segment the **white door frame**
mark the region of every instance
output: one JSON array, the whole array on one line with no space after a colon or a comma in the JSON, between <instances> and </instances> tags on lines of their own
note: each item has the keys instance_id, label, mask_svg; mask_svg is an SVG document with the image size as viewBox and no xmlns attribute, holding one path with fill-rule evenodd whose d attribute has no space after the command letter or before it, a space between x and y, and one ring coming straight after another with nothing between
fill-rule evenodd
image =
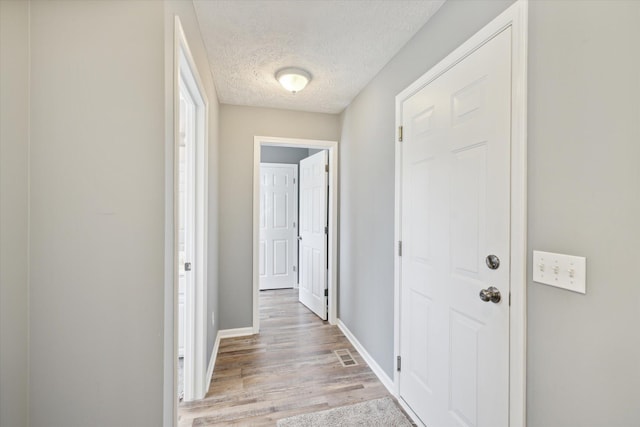
<instances>
[{"instance_id":1,"label":"white door frame","mask_svg":"<svg viewBox=\"0 0 640 427\"><path fill-rule=\"evenodd\" d=\"M396 96L396 124L398 128L402 125L402 104L406 100L475 51L508 26L512 28L513 41L512 45L511 170L511 224L510 235L511 261L510 272L511 294L509 345L509 426L514 427L524 427L526 423L526 303L527 229L526 215L527 211L526 174L527 126L527 44L528 22L528 0L519 0L408 87ZM400 291L401 263L396 251L394 262L394 350L396 355L400 355ZM396 142L395 189L395 244L401 239L401 183L402 159L401 142ZM399 393L399 373L394 369L394 391L397 397ZM402 405L413 417L414 421L418 419L408 406Z\"/></svg>"},{"instance_id":2,"label":"white door frame","mask_svg":"<svg viewBox=\"0 0 640 427\"><path fill-rule=\"evenodd\" d=\"M193 375L189 379L185 368L185 378L184 401L203 399L208 387L205 376L207 368L206 361L207 327L206 316L207 294L208 178L208 110L209 106L205 91L182 28L179 18L175 17L174 48L174 143L173 198L174 202L173 223L173 301L173 335L174 385L173 389L175 408L177 408L177 388L178 308L178 244L179 218L178 214L179 202L179 146L180 142L179 115L179 98L181 77L196 103L195 160L195 222L194 226L195 252L192 262L192 269L194 288L186 291L185 308L186 317L185 340L185 367L189 356Z\"/></svg>"},{"instance_id":3,"label":"white door frame","mask_svg":"<svg viewBox=\"0 0 640 427\"><path fill-rule=\"evenodd\" d=\"M338 178L338 141L332 141L254 136L253 200L253 333L258 333L260 323L259 304L259 223L260 205L259 201L260 191L260 172L261 146L267 146L301 148L318 149L328 149L329 167L329 233L328 255L329 259L328 274L329 303L328 312L328 320L330 324L336 324L337 320L337 262L338 234L337 230L338 218L337 208L338 204L337 192Z\"/></svg>"}]
</instances>

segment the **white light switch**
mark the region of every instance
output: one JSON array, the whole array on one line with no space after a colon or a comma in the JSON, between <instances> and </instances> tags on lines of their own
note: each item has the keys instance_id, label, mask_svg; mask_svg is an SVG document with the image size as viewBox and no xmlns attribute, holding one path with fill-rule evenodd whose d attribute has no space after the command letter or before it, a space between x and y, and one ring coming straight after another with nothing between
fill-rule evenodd
<instances>
[{"instance_id":1,"label":"white light switch","mask_svg":"<svg viewBox=\"0 0 640 427\"><path fill-rule=\"evenodd\" d=\"M538 251L533 251L533 281L581 293L586 294L586 257L581 257Z\"/></svg>"}]
</instances>

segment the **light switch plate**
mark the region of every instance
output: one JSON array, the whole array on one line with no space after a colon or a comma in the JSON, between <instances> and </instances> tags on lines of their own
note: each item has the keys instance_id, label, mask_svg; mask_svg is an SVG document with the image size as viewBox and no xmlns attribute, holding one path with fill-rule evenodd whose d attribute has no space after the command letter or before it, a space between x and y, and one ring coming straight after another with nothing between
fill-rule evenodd
<instances>
[{"instance_id":1,"label":"light switch plate","mask_svg":"<svg viewBox=\"0 0 640 427\"><path fill-rule=\"evenodd\" d=\"M580 293L586 294L586 258L582 257L553 253L538 251L533 251L533 281L561 288Z\"/></svg>"}]
</instances>

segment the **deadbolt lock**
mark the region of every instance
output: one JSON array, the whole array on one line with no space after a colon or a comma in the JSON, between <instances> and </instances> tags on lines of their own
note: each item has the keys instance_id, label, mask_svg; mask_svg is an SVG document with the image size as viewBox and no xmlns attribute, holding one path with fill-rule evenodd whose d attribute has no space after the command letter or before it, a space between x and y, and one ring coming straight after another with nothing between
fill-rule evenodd
<instances>
[{"instance_id":1,"label":"deadbolt lock","mask_svg":"<svg viewBox=\"0 0 640 427\"><path fill-rule=\"evenodd\" d=\"M500 259L495 255L491 254L486 257L486 264L489 269L495 270L499 268L500 264Z\"/></svg>"}]
</instances>

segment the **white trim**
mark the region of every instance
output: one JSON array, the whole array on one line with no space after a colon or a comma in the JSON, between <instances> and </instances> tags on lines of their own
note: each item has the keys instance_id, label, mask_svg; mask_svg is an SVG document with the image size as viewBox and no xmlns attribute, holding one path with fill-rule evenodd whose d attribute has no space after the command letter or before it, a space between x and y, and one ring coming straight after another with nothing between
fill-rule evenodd
<instances>
[{"instance_id":1,"label":"white trim","mask_svg":"<svg viewBox=\"0 0 640 427\"><path fill-rule=\"evenodd\" d=\"M216 361L220 343L221 339L220 335L220 331L218 331L212 352L210 358L207 371L206 378L206 384L209 385L211 384L212 377Z\"/></svg>"},{"instance_id":2,"label":"white trim","mask_svg":"<svg viewBox=\"0 0 640 427\"><path fill-rule=\"evenodd\" d=\"M509 426L514 427L526 427L526 306L527 230L526 226L527 198L527 158L527 48L528 26L528 0L519 0L408 87L396 96L396 125L400 126L402 122L401 106L404 101L465 58L507 27L512 27L512 80L511 183L511 264L510 279L511 283L509 400ZM394 248L394 349L394 356L400 353L400 260ZM400 198L402 187L400 176L402 163L400 143L394 142L396 146L395 201L395 246L401 237L401 211ZM394 389L396 395L399 390L399 374L394 370Z\"/></svg>"},{"instance_id":3,"label":"white trim","mask_svg":"<svg viewBox=\"0 0 640 427\"><path fill-rule=\"evenodd\" d=\"M231 329L223 330L219 330L217 333L216 338L212 352L210 358L206 375L206 380L207 388L205 394L208 392L209 386L211 382L219 349L220 343L222 339L249 336L253 335L253 327L248 327L246 328Z\"/></svg>"},{"instance_id":4,"label":"white trim","mask_svg":"<svg viewBox=\"0 0 640 427\"><path fill-rule=\"evenodd\" d=\"M526 360L527 330L527 188L527 111L528 91L527 87L528 75L528 0L520 0L508 9L513 14L512 75L512 157L512 171L511 194L511 294L510 333L510 427L526 427L526 376L527 364Z\"/></svg>"},{"instance_id":5,"label":"white trim","mask_svg":"<svg viewBox=\"0 0 640 427\"><path fill-rule=\"evenodd\" d=\"M398 395L396 385L393 380L389 377L371 355L366 350L344 323L339 318L336 323L339 328L365 361L373 372L384 386L386 387L390 394L394 396L397 401L417 426L425 427L417 415L413 411Z\"/></svg>"},{"instance_id":6,"label":"white trim","mask_svg":"<svg viewBox=\"0 0 640 427\"><path fill-rule=\"evenodd\" d=\"M174 245L176 231L174 226L175 214L175 202L174 204L176 165L174 160L175 152L175 137L174 133L175 119L175 107L173 103L175 96L175 83L172 75L171 82L166 78L165 89L173 96L171 108L172 118L165 120L165 182L164 231L165 235L164 260L164 341L163 349L164 357L163 408L163 427L173 427L177 425L177 407L178 401L177 397L178 329L175 325L177 317L177 290L174 285L178 275L174 265L174 255L175 249ZM175 59L176 43L176 37L174 32L173 54ZM175 61L172 57L171 71L175 72Z\"/></svg>"},{"instance_id":7,"label":"white trim","mask_svg":"<svg viewBox=\"0 0 640 427\"><path fill-rule=\"evenodd\" d=\"M253 327L245 327L243 328L227 329L218 331L218 338L220 339L240 337L249 336L254 335Z\"/></svg>"},{"instance_id":8,"label":"white trim","mask_svg":"<svg viewBox=\"0 0 640 427\"><path fill-rule=\"evenodd\" d=\"M395 386L393 381L384 371L371 355L367 351L362 344L358 341L356 337L339 318L336 323L338 327L362 357L374 373L391 394L395 396Z\"/></svg>"},{"instance_id":9,"label":"white trim","mask_svg":"<svg viewBox=\"0 0 640 427\"><path fill-rule=\"evenodd\" d=\"M195 286L192 299L187 298L186 303L192 300L192 306L186 311L194 314L192 333L194 337L192 341L193 367L193 382L189 392L192 400L201 399L205 395L208 388L205 369L207 333L207 264L208 196L208 129L209 103L195 63L191 54L179 17L174 18L173 82L173 117L171 141L167 145L167 159L166 170L167 174L166 199L171 201L171 207L167 206L167 212L171 209L171 215L165 225L167 233L166 252L171 254L170 265L165 267L165 280L170 279L170 286L165 286L165 316L168 331L165 335L165 339L172 337L171 346L165 345L165 359L170 356L173 369L173 379L169 380L165 375L165 388L171 389L171 400L173 404L172 425L177 424L177 368L178 320L177 311L178 275L178 256L175 245L178 240L178 227L177 200L178 188L179 104L180 76L182 75L196 103L196 179L196 252L194 262ZM189 393L185 386L185 396ZM165 393L165 403L169 400ZM170 422L165 418L165 425Z\"/></svg>"},{"instance_id":10,"label":"white trim","mask_svg":"<svg viewBox=\"0 0 640 427\"><path fill-rule=\"evenodd\" d=\"M338 141L333 141L255 136L254 141L253 195L253 322L253 333L258 333L260 320L259 311L259 225L259 200L260 190L259 173L261 153L261 146L296 147L301 147L313 149L328 149L329 167L329 237L328 254L329 258L328 277L328 289L329 295L328 320L330 324L335 324L337 320L337 299L338 229Z\"/></svg>"}]
</instances>

